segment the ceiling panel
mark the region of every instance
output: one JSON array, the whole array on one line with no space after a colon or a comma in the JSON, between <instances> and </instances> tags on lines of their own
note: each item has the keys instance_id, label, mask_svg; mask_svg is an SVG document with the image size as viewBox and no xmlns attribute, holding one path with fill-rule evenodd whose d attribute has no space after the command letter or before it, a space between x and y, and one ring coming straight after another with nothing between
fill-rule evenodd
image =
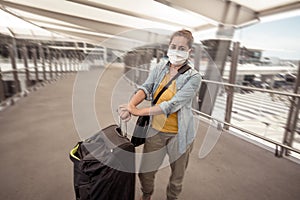
<instances>
[{"instance_id":1,"label":"ceiling panel","mask_svg":"<svg viewBox=\"0 0 300 200\"><path fill-rule=\"evenodd\" d=\"M116 36L118 36L118 41L122 40L130 45L134 43L145 43L161 41L166 41L171 32L184 28L191 30L195 35L205 30L215 28L220 24L236 27L242 27L250 24L259 22L261 18L292 11L300 10L300 1L296 0L267 0L263 1L259 0L234 0L230 1L222 0L190 0L186 1L178 0L107 0L45 0L41 1L31 0L0 0L1 9L18 16L19 21L25 20L26 27L36 26L36 28L29 28L32 35L39 35L34 33L36 29L42 30L46 33L52 32L53 34L60 33L60 36L72 36L76 39L89 40L97 43ZM0 25L1 30L7 34L8 26L13 27L14 24L5 24ZM21 38L25 35L18 34Z\"/></svg>"},{"instance_id":2,"label":"ceiling panel","mask_svg":"<svg viewBox=\"0 0 300 200\"><path fill-rule=\"evenodd\" d=\"M263 12L261 11L272 9L283 6L297 3L300 1L298 0L231 0L236 3L245 6L243 7L247 7L257 12Z\"/></svg>"}]
</instances>

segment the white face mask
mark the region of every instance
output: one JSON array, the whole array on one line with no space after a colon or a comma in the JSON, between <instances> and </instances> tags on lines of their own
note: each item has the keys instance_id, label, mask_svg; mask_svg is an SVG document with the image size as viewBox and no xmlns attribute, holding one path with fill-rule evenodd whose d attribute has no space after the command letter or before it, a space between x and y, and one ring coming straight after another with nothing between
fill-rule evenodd
<instances>
[{"instance_id":1,"label":"white face mask","mask_svg":"<svg viewBox=\"0 0 300 200\"><path fill-rule=\"evenodd\" d=\"M186 51L180 51L176 50L168 49L168 51L167 55L171 64L176 65L180 65L184 63L188 58L189 57L189 53Z\"/></svg>"}]
</instances>

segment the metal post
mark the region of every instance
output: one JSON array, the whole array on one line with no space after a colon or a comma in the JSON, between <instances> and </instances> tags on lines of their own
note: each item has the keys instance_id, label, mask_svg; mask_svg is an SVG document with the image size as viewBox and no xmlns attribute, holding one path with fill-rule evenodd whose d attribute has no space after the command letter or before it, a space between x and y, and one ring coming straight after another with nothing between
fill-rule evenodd
<instances>
[{"instance_id":1,"label":"metal post","mask_svg":"<svg viewBox=\"0 0 300 200\"><path fill-rule=\"evenodd\" d=\"M194 68L198 71L200 71L200 67L201 53L201 46L200 44L196 44L195 46L194 53Z\"/></svg>"},{"instance_id":2,"label":"metal post","mask_svg":"<svg viewBox=\"0 0 300 200\"><path fill-rule=\"evenodd\" d=\"M4 86L2 78L2 72L0 67L0 102L4 101L5 99L5 93Z\"/></svg>"},{"instance_id":3,"label":"metal post","mask_svg":"<svg viewBox=\"0 0 300 200\"><path fill-rule=\"evenodd\" d=\"M106 47L102 47L103 49L103 59L104 67L106 65L108 61L107 60L107 48Z\"/></svg>"},{"instance_id":4,"label":"metal post","mask_svg":"<svg viewBox=\"0 0 300 200\"><path fill-rule=\"evenodd\" d=\"M26 87L28 88L30 85L30 72L28 66L28 54L26 45L24 44L22 48L22 54L24 62L25 71L26 81Z\"/></svg>"},{"instance_id":5,"label":"metal post","mask_svg":"<svg viewBox=\"0 0 300 200\"><path fill-rule=\"evenodd\" d=\"M62 58L62 53L60 52L56 54L58 54L58 59L60 70L60 74L64 73L63 72L62 60L63 56Z\"/></svg>"},{"instance_id":6,"label":"metal post","mask_svg":"<svg viewBox=\"0 0 300 200\"><path fill-rule=\"evenodd\" d=\"M78 55L75 51L74 56L74 66L76 73L78 70L79 66L78 63L79 65L78 59Z\"/></svg>"},{"instance_id":7,"label":"metal post","mask_svg":"<svg viewBox=\"0 0 300 200\"><path fill-rule=\"evenodd\" d=\"M64 73L66 72L66 70L64 66L64 61L65 57L64 59L64 54L62 51L60 54L60 60L61 72Z\"/></svg>"},{"instance_id":8,"label":"metal post","mask_svg":"<svg viewBox=\"0 0 300 200\"><path fill-rule=\"evenodd\" d=\"M135 73L136 71L135 76L135 84L136 82L139 86L141 84L140 81L140 74L141 74L139 70L137 69L140 68L142 60L142 56L141 52L137 52L135 67L136 67Z\"/></svg>"},{"instance_id":9,"label":"metal post","mask_svg":"<svg viewBox=\"0 0 300 200\"><path fill-rule=\"evenodd\" d=\"M217 40L211 42L212 47L213 51L210 55L211 58L208 63L204 77L205 80L218 81L218 82L222 81L222 78L225 65L231 42L230 40ZM212 84L208 86L205 82L204 84L201 84L201 87L199 91L199 109L203 112L210 115L212 112L219 89L219 85L214 85Z\"/></svg>"},{"instance_id":10,"label":"metal post","mask_svg":"<svg viewBox=\"0 0 300 200\"><path fill-rule=\"evenodd\" d=\"M235 42L234 45L232 58L231 65L229 81L230 84L235 84L236 76L238 61L239 54L240 48L239 49L240 44L239 42ZM226 111L225 118L225 122L230 123L232 110L233 101L234 91L234 87L228 87L227 94ZM226 125L225 124L224 129L228 130L230 126Z\"/></svg>"},{"instance_id":11,"label":"metal post","mask_svg":"<svg viewBox=\"0 0 300 200\"><path fill-rule=\"evenodd\" d=\"M73 60L75 60L74 57L75 57L73 52L72 54L71 52L71 61L70 59L71 65L71 71L74 72L75 72L75 61Z\"/></svg>"},{"instance_id":12,"label":"metal post","mask_svg":"<svg viewBox=\"0 0 300 200\"><path fill-rule=\"evenodd\" d=\"M84 54L82 51L80 54L79 52L79 70L85 70L83 68Z\"/></svg>"},{"instance_id":13,"label":"metal post","mask_svg":"<svg viewBox=\"0 0 300 200\"><path fill-rule=\"evenodd\" d=\"M43 79L46 80L47 80L45 66L45 57L43 48L41 44L39 44L39 52L41 60L43 72Z\"/></svg>"},{"instance_id":14,"label":"metal post","mask_svg":"<svg viewBox=\"0 0 300 200\"><path fill-rule=\"evenodd\" d=\"M160 57L159 59L160 53L159 54L160 50L158 49L156 49L156 63L159 63Z\"/></svg>"},{"instance_id":15,"label":"metal post","mask_svg":"<svg viewBox=\"0 0 300 200\"><path fill-rule=\"evenodd\" d=\"M76 72L76 63L75 58L76 56L74 51L72 54L72 61L73 71Z\"/></svg>"},{"instance_id":16,"label":"metal post","mask_svg":"<svg viewBox=\"0 0 300 200\"><path fill-rule=\"evenodd\" d=\"M211 55L212 61L210 60L205 74L204 79L209 80L217 81L221 81L222 79L224 69L228 52L234 32L234 25L224 25L228 16L231 1L226 1L226 3L223 14L222 21L219 25L216 36L222 38L227 38L227 40L218 40L216 46L216 51ZM210 85L209 92L206 84L202 84L199 93L199 107L201 111L207 114L211 115L215 102L216 98L219 88L217 85ZM235 8L234 16L232 19L232 24L236 24L238 19L241 7L237 5ZM217 69L213 66L216 65Z\"/></svg>"},{"instance_id":17,"label":"metal post","mask_svg":"<svg viewBox=\"0 0 300 200\"><path fill-rule=\"evenodd\" d=\"M12 67L13 71L12 71L14 79L14 93L17 94L19 92L21 92L20 83L18 76L18 73L17 68L15 55L16 49L15 50L16 46L14 45L9 45L9 52L11 60Z\"/></svg>"},{"instance_id":18,"label":"metal post","mask_svg":"<svg viewBox=\"0 0 300 200\"><path fill-rule=\"evenodd\" d=\"M65 66L68 72L72 72L71 71L69 64L69 54L66 53L65 56Z\"/></svg>"},{"instance_id":19,"label":"metal post","mask_svg":"<svg viewBox=\"0 0 300 200\"><path fill-rule=\"evenodd\" d=\"M72 63L72 53L69 53L68 57L68 61L70 72L73 72Z\"/></svg>"},{"instance_id":20,"label":"metal post","mask_svg":"<svg viewBox=\"0 0 300 200\"><path fill-rule=\"evenodd\" d=\"M35 48L33 48L32 51L34 65L35 71L36 82L38 83L39 81L39 74L37 62L37 53Z\"/></svg>"},{"instance_id":21,"label":"metal post","mask_svg":"<svg viewBox=\"0 0 300 200\"><path fill-rule=\"evenodd\" d=\"M140 56L139 69L144 69L144 66L143 68L145 61L145 55L146 53L144 49L141 53L140 51ZM142 83L142 71L139 71L139 74L138 81L141 86Z\"/></svg>"},{"instance_id":22,"label":"metal post","mask_svg":"<svg viewBox=\"0 0 300 200\"><path fill-rule=\"evenodd\" d=\"M64 71L64 72L68 72L66 64L66 54L64 53L62 53L62 59L63 57L62 62L62 63Z\"/></svg>"},{"instance_id":23,"label":"metal post","mask_svg":"<svg viewBox=\"0 0 300 200\"><path fill-rule=\"evenodd\" d=\"M300 99L295 97L292 97L291 104L287 121L283 140L283 144L287 145L291 147L293 142L294 138L295 131L298 119L298 115L300 106ZM300 61L298 64L298 70L297 79L294 90L294 93L297 94L300 86ZM289 153L290 152L285 149L281 149L280 155L278 156L283 156L284 151L285 153L288 157Z\"/></svg>"},{"instance_id":24,"label":"metal post","mask_svg":"<svg viewBox=\"0 0 300 200\"><path fill-rule=\"evenodd\" d=\"M289 138L288 136L287 145L291 147L292 147L293 141L294 141L294 137L297 126L298 117L300 106L300 99L298 98L297 97L294 111L293 120L291 126L291 130Z\"/></svg>"},{"instance_id":25,"label":"metal post","mask_svg":"<svg viewBox=\"0 0 300 200\"><path fill-rule=\"evenodd\" d=\"M74 52L73 57L73 61L74 71L76 72L77 71L77 67L76 56L76 52Z\"/></svg>"},{"instance_id":26,"label":"metal post","mask_svg":"<svg viewBox=\"0 0 300 200\"><path fill-rule=\"evenodd\" d=\"M70 72L69 64L68 57L68 53L65 53L65 54L64 58L65 56L64 62L66 71L69 72Z\"/></svg>"},{"instance_id":27,"label":"metal post","mask_svg":"<svg viewBox=\"0 0 300 200\"><path fill-rule=\"evenodd\" d=\"M55 65L54 63L55 67L55 75L58 76L58 53L56 52L52 52L54 53Z\"/></svg>"},{"instance_id":28,"label":"metal post","mask_svg":"<svg viewBox=\"0 0 300 200\"><path fill-rule=\"evenodd\" d=\"M48 47L47 51L49 63L49 69L50 75L50 79L53 79L52 64L52 55L50 50L49 49Z\"/></svg>"}]
</instances>

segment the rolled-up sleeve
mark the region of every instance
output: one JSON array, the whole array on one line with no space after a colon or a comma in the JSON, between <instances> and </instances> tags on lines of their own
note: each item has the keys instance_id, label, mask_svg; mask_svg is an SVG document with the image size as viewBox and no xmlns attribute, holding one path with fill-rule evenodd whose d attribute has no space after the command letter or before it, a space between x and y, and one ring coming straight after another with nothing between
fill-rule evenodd
<instances>
[{"instance_id":1,"label":"rolled-up sleeve","mask_svg":"<svg viewBox=\"0 0 300 200\"><path fill-rule=\"evenodd\" d=\"M146 99L147 100L151 100L151 86L149 85L147 86L143 84L143 85L138 87L136 91L137 92L139 90L143 90L146 96L145 100Z\"/></svg>"},{"instance_id":2,"label":"rolled-up sleeve","mask_svg":"<svg viewBox=\"0 0 300 200\"><path fill-rule=\"evenodd\" d=\"M159 104L160 107L166 116L167 116L175 112L176 112L183 107L183 106L194 98L196 92L199 90L201 82L201 77L199 73L196 73L189 78L189 79L179 91L177 91L173 98L168 101L165 101Z\"/></svg>"}]
</instances>

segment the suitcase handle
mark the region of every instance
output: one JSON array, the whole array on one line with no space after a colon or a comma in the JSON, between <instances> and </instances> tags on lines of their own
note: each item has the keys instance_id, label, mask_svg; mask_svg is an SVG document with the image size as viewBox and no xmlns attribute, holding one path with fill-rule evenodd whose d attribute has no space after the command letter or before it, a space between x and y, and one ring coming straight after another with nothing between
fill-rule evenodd
<instances>
[{"instance_id":1,"label":"suitcase handle","mask_svg":"<svg viewBox=\"0 0 300 200\"><path fill-rule=\"evenodd\" d=\"M121 132L122 136L127 137L127 122L123 122L123 121L119 115L119 125ZM122 124L125 124L125 134L122 129L122 128Z\"/></svg>"}]
</instances>

